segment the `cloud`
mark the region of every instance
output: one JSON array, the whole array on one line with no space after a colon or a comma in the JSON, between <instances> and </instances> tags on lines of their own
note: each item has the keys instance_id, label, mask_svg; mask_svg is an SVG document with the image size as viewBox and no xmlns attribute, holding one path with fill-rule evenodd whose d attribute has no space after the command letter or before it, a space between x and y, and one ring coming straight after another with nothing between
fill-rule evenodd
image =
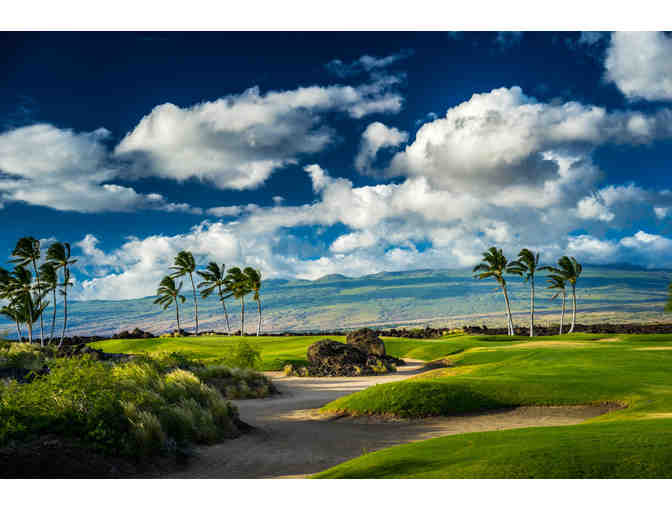
<instances>
[{"instance_id":1,"label":"cloud","mask_svg":"<svg viewBox=\"0 0 672 510\"><path fill-rule=\"evenodd\" d=\"M672 209L671 207L654 207L654 212L655 216L659 219L663 219L668 216L668 215Z\"/></svg>"},{"instance_id":2,"label":"cloud","mask_svg":"<svg viewBox=\"0 0 672 510\"><path fill-rule=\"evenodd\" d=\"M276 205L265 207L249 204L241 208L241 214L232 220L204 221L183 234L130 239L116 250L106 254L97 248L97 239L87 235L78 245L83 252L81 265L94 276L80 282L74 291L77 298L115 299L151 295L177 252L184 249L192 251L201 265L214 260L236 265L252 265L261 269L266 277L294 277L314 279L331 273L340 273L355 276L381 271L402 270L421 267L438 268L471 266L479 260L482 252L492 245L501 246L509 256L515 256L523 245L541 251L543 260L549 263L564 254L574 255L584 262L599 263L626 260L659 266L669 242L654 234L641 233L621 240L600 238L592 235L569 235L595 218L584 219L567 212L565 204L512 205L508 202L498 203L498 197L485 198L466 193L432 187L426 177L411 177L402 182L357 187L348 179L333 177L317 164L304 167L318 197L313 203L296 206ZM600 191L604 204L612 208L616 203L613 196L628 195L630 204L642 193L653 193L634 186L606 188ZM347 231L326 244L320 233L336 224ZM309 228L317 241L306 241L294 236L295 228ZM652 214L649 202L641 202L641 208ZM321 244L325 248L307 249Z\"/></svg>"},{"instance_id":3,"label":"cloud","mask_svg":"<svg viewBox=\"0 0 672 510\"><path fill-rule=\"evenodd\" d=\"M140 194L131 188L110 183L118 177L120 168L110 161L104 141L110 134L108 130L100 128L92 132L77 133L72 130L58 128L48 124L35 124L10 130L0 134L0 199L10 202L18 201L65 211L89 212L118 211L126 212L138 209L152 209L173 212L177 211L200 214L201 210L185 204L169 203L160 193Z\"/></svg>"},{"instance_id":4,"label":"cloud","mask_svg":"<svg viewBox=\"0 0 672 510\"><path fill-rule=\"evenodd\" d=\"M325 65L326 69L330 72L342 78L358 75L364 73L369 73L383 69L401 60L408 58L414 54L414 50L406 49L397 53L384 57L376 57L368 55L364 55L354 61L346 63L339 59L332 60Z\"/></svg>"},{"instance_id":5,"label":"cloud","mask_svg":"<svg viewBox=\"0 0 672 510\"><path fill-rule=\"evenodd\" d=\"M502 201L526 201L546 203L563 198L561 185L570 181L586 181L586 186L598 176L589 154L594 147L607 143L643 144L653 140L672 136L672 113L668 108L649 116L638 112L607 112L604 108L575 102L559 103L544 103L524 94L519 87L495 89L488 93L474 94L471 99L448 110L445 116L424 124L417 132L415 140L393 158L387 170L387 175L424 176L436 187L486 196L499 195Z\"/></svg>"},{"instance_id":6,"label":"cloud","mask_svg":"<svg viewBox=\"0 0 672 510\"><path fill-rule=\"evenodd\" d=\"M205 212L210 215L219 217L232 216L236 216L240 215L243 211L243 207L239 206L222 206L218 207L208 208Z\"/></svg>"},{"instance_id":7,"label":"cloud","mask_svg":"<svg viewBox=\"0 0 672 510\"><path fill-rule=\"evenodd\" d=\"M408 140L408 133L395 128L391 128L380 122L374 122L369 124L363 133L359 151L355 159L355 166L358 171L362 172L367 170L374 161L379 150L383 148L399 146Z\"/></svg>"},{"instance_id":8,"label":"cloud","mask_svg":"<svg viewBox=\"0 0 672 510\"><path fill-rule=\"evenodd\" d=\"M267 179L274 170L296 163L299 156L318 153L335 140L335 132L323 122L322 114L339 112L356 119L375 113L399 113L404 99L394 88L399 82L398 78L387 76L355 87L342 85L302 87L294 90L262 93L256 86L238 94L184 108L168 103L157 106L128 133L115 149L115 155L130 162L135 177L157 176L182 181L193 178L211 182L220 189L248 189L257 187Z\"/></svg>"},{"instance_id":9,"label":"cloud","mask_svg":"<svg viewBox=\"0 0 672 510\"><path fill-rule=\"evenodd\" d=\"M614 83L629 100L668 101L672 100L672 37L662 32L613 32L611 38L605 62L605 79Z\"/></svg>"}]
</instances>

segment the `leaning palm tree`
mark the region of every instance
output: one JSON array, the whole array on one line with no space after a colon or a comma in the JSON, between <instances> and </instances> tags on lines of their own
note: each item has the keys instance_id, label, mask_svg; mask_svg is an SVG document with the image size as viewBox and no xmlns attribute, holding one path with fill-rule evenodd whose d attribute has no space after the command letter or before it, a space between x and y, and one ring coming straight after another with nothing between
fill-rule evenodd
<instances>
[{"instance_id":1,"label":"leaning palm tree","mask_svg":"<svg viewBox=\"0 0 672 510\"><path fill-rule=\"evenodd\" d=\"M32 273L20 265L15 267L14 271L11 273L7 291L10 300L10 304L18 308L24 306L26 310L26 322L28 329L28 339L31 344L33 341L33 331L32 326L34 321L28 320L34 316L34 302L32 295L34 288Z\"/></svg>"},{"instance_id":2,"label":"leaning palm tree","mask_svg":"<svg viewBox=\"0 0 672 510\"><path fill-rule=\"evenodd\" d=\"M562 295L562 311L560 321L560 325L559 334L562 334L566 303L566 283L564 279L560 275L556 274L552 274L548 276L548 282L550 285L546 288L557 290L557 293L550 299L554 299L561 295Z\"/></svg>"},{"instance_id":3,"label":"leaning palm tree","mask_svg":"<svg viewBox=\"0 0 672 510\"><path fill-rule=\"evenodd\" d=\"M506 258L503 254L502 250L492 246L488 251L483 252L483 262L474 267L473 272L480 272L473 277L480 279L491 278L495 278L503 290L506 306L506 312L508 331L509 336L513 336L514 332L506 283L503 274L511 272L510 265Z\"/></svg>"},{"instance_id":4,"label":"leaning palm tree","mask_svg":"<svg viewBox=\"0 0 672 510\"><path fill-rule=\"evenodd\" d=\"M198 307L196 291L193 278L193 274L196 270L196 264L192 253L188 251L180 251L174 261L174 265L170 267L174 271L170 276L173 278L178 278L189 274L192 287L194 303L195 317L195 334L198 335L199 324L198 321Z\"/></svg>"},{"instance_id":5,"label":"leaning palm tree","mask_svg":"<svg viewBox=\"0 0 672 510\"><path fill-rule=\"evenodd\" d=\"M18 342L22 342L22 334L21 330L20 325L23 321L23 318L21 314L21 310L19 308L18 303L10 303L0 308L0 315L3 315L15 322L17 332L17 336Z\"/></svg>"},{"instance_id":6,"label":"leaning palm tree","mask_svg":"<svg viewBox=\"0 0 672 510\"><path fill-rule=\"evenodd\" d=\"M261 328L261 305L260 294L261 282L262 278L261 271L255 269L251 267L246 267L243 271L247 278L248 284L250 291L254 292L253 297L254 301L256 301L258 305L258 319L257 336L260 336Z\"/></svg>"},{"instance_id":7,"label":"leaning palm tree","mask_svg":"<svg viewBox=\"0 0 672 510\"><path fill-rule=\"evenodd\" d=\"M175 281L171 276L165 276L161 281L157 290L157 298L153 303L163 305L165 311L174 302L176 310L176 315L177 329L178 333L181 331L179 313L179 304L178 300L184 303L187 299L180 293L183 283L181 281L177 287Z\"/></svg>"},{"instance_id":8,"label":"leaning palm tree","mask_svg":"<svg viewBox=\"0 0 672 510\"><path fill-rule=\"evenodd\" d=\"M227 297L233 296L235 298L241 300L241 335L245 335L244 317L245 313L245 303L244 298L250 291L248 278L244 272L238 267L234 267L229 269L225 280L228 293Z\"/></svg>"},{"instance_id":9,"label":"leaning palm tree","mask_svg":"<svg viewBox=\"0 0 672 510\"><path fill-rule=\"evenodd\" d=\"M510 272L524 277L524 281L529 281L531 294L530 301L530 319L529 336L534 337L534 311L535 289L534 279L536 271L542 269L539 266L540 253L535 254L526 247L519 252L518 259L510 264Z\"/></svg>"},{"instance_id":10,"label":"leaning palm tree","mask_svg":"<svg viewBox=\"0 0 672 510\"><path fill-rule=\"evenodd\" d=\"M24 237L19 239L12 253L13 258L10 262L22 267L32 264L37 283L37 292L34 296L38 296L41 288L40 277L37 267L37 262L41 257L40 241L32 237ZM44 332L42 316L40 314L40 341L42 346L44 346ZM36 305L40 306L40 301L36 299Z\"/></svg>"},{"instance_id":11,"label":"leaning palm tree","mask_svg":"<svg viewBox=\"0 0 672 510\"><path fill-rule=\"evenodd\" d=\"M546 269L561 277L566 281L570 283L572 290L572 298L573 306L571 327L567 333L572 333L575 327L576 309L576 283L582 271L582 265L573 257L564 256L559 259L557 263L559 267L545 267L542 269Z\"/></svg>"},{"instance_id":12,"label":"leaning palm tree","mask_svg":"<svg viewBox=\"0 0 672 510\"><path fill-rule=\"evenodd\" d=\"M209 262L209 263L205 271L196 271L204 280L198 284L198 288L201 289L201 295L202 299L205 299L211 295L216 289L223 307L226 321L227 332L230 336L231 333L229 320L224 297L223 289L226 288L225 271L225 264L221 264L221 269L216 262Z\"/></svg>"},{"instance_id":13,"label":"leaning palm tree","mask_svg":"<svg viewBox=\"0 0 672 510\"><path fill-rule=\"evenodd\" d=\"M78 261L70 257L71 253L70 243L65 243L55 242L48 248L46 257L47 261L51 263L58 272L60 268L63 272L63 279L60 285L63 298L64 319L62 332L58 347L60 349L64 341L65 335L67 328L67 295L68 287L72 285L70 267Z\"/></svg>"},{"instance_id":14,"label":"leaning palm tree","mask_svg":"<svg viewBox=\"0 0 672 510\"><path fill-rule=\"evenodd\" d=\"M41 279L41 285L43 292L52 292L53 308L51 330L49 338L49 345L53 341L54 337L55 326L57 310L57 292L59 284L56 267L51 263L48 262L40 266L40 270L39 274Z\"/></svg>"}]
</instances>

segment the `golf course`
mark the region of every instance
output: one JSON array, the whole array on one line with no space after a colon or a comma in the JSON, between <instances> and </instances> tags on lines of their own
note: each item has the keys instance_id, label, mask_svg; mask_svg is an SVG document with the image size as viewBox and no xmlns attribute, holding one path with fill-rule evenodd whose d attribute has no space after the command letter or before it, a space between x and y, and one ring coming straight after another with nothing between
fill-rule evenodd
<instances>
[{"instance_id":1,"label":"golf course","mask_svg":"<svg viewBox=\"0 0 672 510\"><path fill-rule=\"evenodd\" d=\"M301 474L322 478L668 478L672 473L672 374L672 335L606 335L579 333L531 338L516 336L473 336L456 333L435 339L415 340L382 337L388 354L416 363L411 371L364 378L335 378L320 385L303 384L303 399L291 412L302 411L300 423L308 423L325 438L345 423L374 424L379 431L387 428L386 440L348 455L351 459ZM285 394L254 400L253 407L271 406L297 391L302 378L285 376L280 372L285 364L306 362L306 349L323 336L252 337L244 339L261 353L261 368ZM204 363L213 362L239 337L213 336L103 341L90 345L109 353L150 354L176 352ZM556 425L545 418L551 410L557 419L563 407L569 417L579 407L597 406L602 410ZM502 426L498 420L517 410L536 410L514 427ZM409 428L438 423L448 432L429 435L407 434ZM329 393L322 390L327 383L345 383L347 379L368 381ZM450 426L451 419L455 424L478 420L478 428ZM201 453L210 459L218 445L204 447ZM236 441L250 441L244 437L225 442L235 448ZM319 392L319 398L310 398L310 391ZM345 337L328 337L343 342ZM244 405L240 417L246 418ZM394 439L395 430L402 432Z\"/></svg>"}]
</instances>

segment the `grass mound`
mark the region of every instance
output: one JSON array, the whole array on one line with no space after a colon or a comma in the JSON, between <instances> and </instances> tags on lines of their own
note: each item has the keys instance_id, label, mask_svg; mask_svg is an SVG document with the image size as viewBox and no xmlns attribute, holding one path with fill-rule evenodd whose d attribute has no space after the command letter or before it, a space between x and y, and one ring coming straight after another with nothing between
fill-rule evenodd
<instances>
[{"instance_id":1,"label":"grass mound","mask_svg":"<svg viewBox=\"0 0 672 510\"><path fill-rule=\"evenodd\" d=\"M402 382L377 385L329 403L322 410L361 414L380 414L413 417L460 414L466 412L525 405L558 405L618 402L628 407L572 426L471 433L434 439L378 451L331 468L316 477L376 478L381 477L435 477L551 478L670 477L672 473L672 447L669 442L672 428L672 377L669 368L672 358L672 335L617 335L588 335L584 334L530 339L491 338L466 336L429 345L407 342L396 346L420 359L432 359L437 352L447 360L448 367L431 371ZM454 354L443 356L449 348L455 349Z\"/></svg>"}]
</instances>

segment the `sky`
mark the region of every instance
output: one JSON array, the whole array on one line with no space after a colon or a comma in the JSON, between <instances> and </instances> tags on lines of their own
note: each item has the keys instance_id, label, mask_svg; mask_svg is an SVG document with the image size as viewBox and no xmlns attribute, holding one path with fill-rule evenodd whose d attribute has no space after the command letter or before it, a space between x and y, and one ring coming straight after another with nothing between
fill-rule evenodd
<instances>
[{"instance_id":1,"label":"sky","mask_svg":"<svg viewBox=\"0 0 672 510\"><path fill-rule=\"evenodd\" d=\"M69 242L78 261L74 269L76 299L125 299L152 295L179 250L191 250L202 267L209 261L260 268L265 278L318 278L334 272L350 276L424 268L465 268L475 265L489 246L500 246L511 259L524 247L540 251L546 264L567 253L586 263L633 263L648 267L672 267L672 34L659 32L1 32L0 37L0 251L7 259L19 236L41 238L44 247L55 240Z\"/></svg>"}]
</instances>

